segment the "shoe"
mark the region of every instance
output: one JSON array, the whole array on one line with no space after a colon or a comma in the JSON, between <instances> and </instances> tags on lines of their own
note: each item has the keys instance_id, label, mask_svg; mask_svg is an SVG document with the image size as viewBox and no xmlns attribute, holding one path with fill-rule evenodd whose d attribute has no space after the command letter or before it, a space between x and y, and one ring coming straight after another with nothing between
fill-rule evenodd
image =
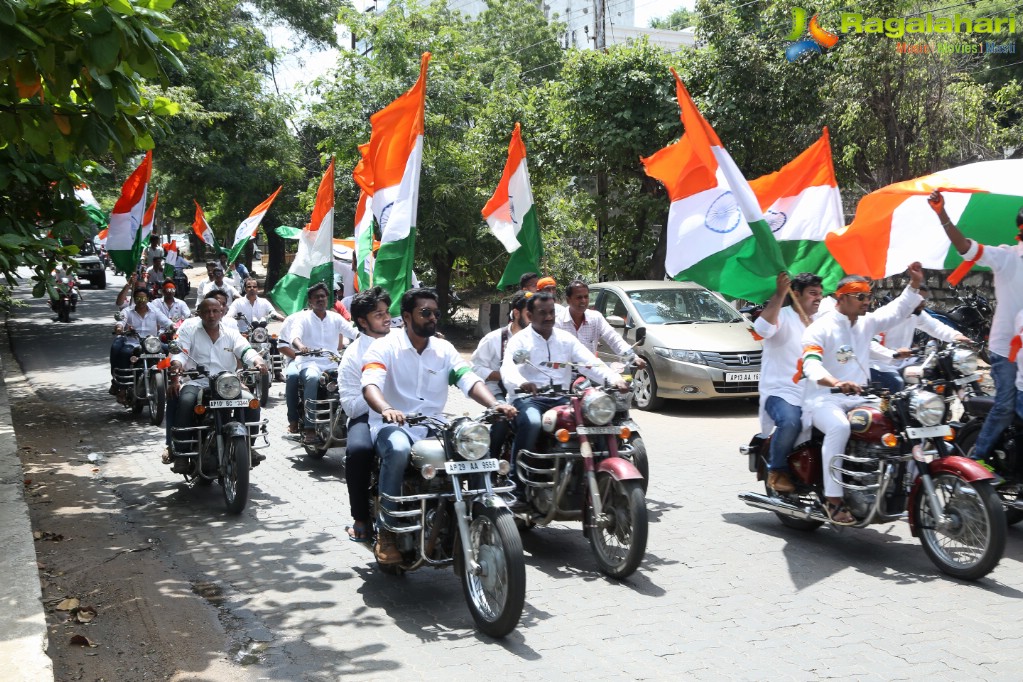
<instances>
[{"instance_id":1,"label":"shoe","mask_svg":"<svg viewBox=\"0 0 1023 682\"><path fill-rule=\"evenodd\" d=\"M250 448L251 466L254 467L266 459L266 455L265 455L258 451Z\"/></svg>"},{"instance_id":2,"label":"shoe","mask_svg":"<svg viewBox=\"0 0 1023 682\"><path fill-rule=\"evenodd\" d=\"M299 434L300 432L298 422L290 422L288 428L288 434Z\"/></svg>"},{"instance_id":3,"label":"shoe","mask_svg":"<svg viewBox=\"0 0 1023 682\"><path fill-rule=\"evenodd\" d=\"M115 396L118 394L118 390L115 384L112 383L108 391L109 395Z\"/></svg>"},{"instance_id":4,"label":"shoe","mask_svg":"<svg viewBox=\"0 0 1023 682\"><path fill-rule=\"evenodd\" d=\"M385 530L381 530L378 534L377 540L374 548L374 552L377 562L386 565L401 563L402 559L401 555L396 546L396 538L393 532Z\"/></svg>"},{"instance_id":5,"label":"shoe","mask_svg":"<svg viewBox=\"0 0 1023 682\"><path fill-rule=\"evenodd\" d=\"M975 459L974 461L986 470L991 473L994 478L992 482L993 485L997 486L1005 483L1005 479L1000 475L993 465L989 463L986 459Z\"/></svg>"},{"instance_id":6,"label":"shoe","mask_svg":"<svg viewBox=\"0 0 1023 682\"><path fill-rule=\"evenodd\" d=\"M372 542L373 538L372 530L367 522L356 520L353 525L345 528L349 538L353 542L364 544Z\"/></svg>"},{"instance_id":7,"label":"shoe","mask_svg":"<svg viewBox=\"0 0 1023 682\"><path fill-rule=\"evenodd\" d=\"M162 463L166 465L171 463L172 459L169 446L164 448L161 459L162 459Z\"/></svg>"},{"instance_id":8,"label":"shoe","mask_svg":"<svg viewBox=\"0 0 1023 682\"><path fill-rule=\"evenodd\" d=\"M303 433L302 441L303 445L316 446L322 445L324 442L316 432L312 431L307 431Z\"/></svg>"},{"instance_id":9,"label":"shoe","mask_svg":"<svg viewBox=\"0 0 1023 682\"><path fill-rule=\"evenodd\" d=\"M844 503L837 504L827 501L825 505L826 512L828 516L834 524L847 526L856 524L856 519L851 513Z\"/></svg>"},{"instance_id":10,"label":"shoe","mask_svg":"<svg viewBox=\"0 0 1023 682\"><path fill-rule=\"evenodd\" d=\"M127 393L126 389L119 389L117 392L117 402L123 405L126 404Z\"/></svg>"},{"instance_id":11,"label":"shoe","mask_svg":"<svg viewBox=\"0 0 1023 682\"><path fill-rule=\"evenodd\" d=\"M276 372L274 375L274 382L280 383L284 383L285 382L285 378L282 372Z\"/></svg>"},{"instance_id":12,"label":"shoe","mask_svg":"<svg viewBox=\"0 0 1023 682\"><path fill-rule=\"evenodd\" d=\"M795 491L795 486L787 473L783 471L770 471L767 480L767 486L779 493L790 493Z\"/></svg>"}]
</instances>

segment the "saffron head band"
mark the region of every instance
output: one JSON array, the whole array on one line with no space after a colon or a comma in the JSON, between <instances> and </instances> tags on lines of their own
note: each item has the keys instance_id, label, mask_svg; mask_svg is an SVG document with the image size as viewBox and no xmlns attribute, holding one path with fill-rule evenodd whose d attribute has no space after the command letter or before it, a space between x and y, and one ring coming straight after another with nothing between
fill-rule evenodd
<instances>
[{"instance_id":1,"label":"saffron head band","mask_svg":"<svg viewBox=\"0 0 1023 682\"><path fill-rule=\"evenodd\" d=\"M865 293L869 294L871 291L871 287L868 282L854 281L845 284L838 288L835 293L838 296L861 293Z\"/></svg>"}]
</instances>

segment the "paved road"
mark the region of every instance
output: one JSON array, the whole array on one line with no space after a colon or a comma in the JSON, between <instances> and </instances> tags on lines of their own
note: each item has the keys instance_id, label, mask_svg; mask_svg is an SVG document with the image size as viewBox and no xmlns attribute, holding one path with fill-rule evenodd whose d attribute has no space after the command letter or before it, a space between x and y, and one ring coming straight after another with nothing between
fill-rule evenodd
<instances>
[{"instance_id":1,"label":"paved road","mask_svg":"<svg viewBox=\"0 0 1023 682\"><path fill-rule=\"evenodd\" d=\"M1007 556L987 579L969 585L939 575L903 523L883 525L860 531L822 529L809 535L784 529L772 515L743 506L735 496L755 485L737 448L756 427L755 407L747 402L669 405L661 414L637 414L651 455L650 532L647 558L636 575L621 584L601 577L577 525L538 529L526 534L527 598L520 627L502 642L475 633L456 575L449 571L420 571L398 579L377 573L365 548L347 541L343 528L350 521L342 467L335 456L312 462L283 437L284 409L279 387L272 389L271 429L274 434L268 460L253 472L250 505L239 519L225 517L219 487L189 489L158 460L163 432L131 418L105 393L112 292L89 292L72 325L56 325L38 302L16 312L9 323L15 351L32 384L46 397L67 401L78 413L83 447L103 454L102 474L142 533L159 540L167 565L196 582L212 582L224 617L257 678L279 680L392 679L399 674L428 679L508 678L515 679L820 679L1020 679L1017 628L1023 594L1023 530L1010 529ZM458 394L450 401L460 409L468 403Z\"/></svg>"}]
</instances>

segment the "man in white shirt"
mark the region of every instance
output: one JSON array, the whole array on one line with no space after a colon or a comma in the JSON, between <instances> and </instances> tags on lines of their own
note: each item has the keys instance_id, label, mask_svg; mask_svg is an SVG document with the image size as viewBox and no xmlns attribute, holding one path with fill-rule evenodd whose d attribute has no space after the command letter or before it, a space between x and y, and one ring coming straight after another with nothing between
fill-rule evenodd
<instances>
[{"instance_id":1,"label":"man in white shirt","mask_svg":"<svg viewBox=\"0 0 1023 682\"><path fill-rule=\"evenodd\" d=\"M544 368L541 363L580 363L588 367L579 367L576 371L602 384L606 380L622 390L629 388L622 377L599 360L577 339L565 331L555 328L555 304L552 296L543 290L528 299L527 310L531 319L530 327L512 338L506 349L501 368L501 379L509 394L533 394L517 398L513 403L519 413L515 423L516 433L512 452L514 473L514 458L519 449L532 449L540 433L542 416L549 408L568 402L568 397L541 397L535 395L538 389L552 383L568 388L572 380L572 367ZM516 350L526 349L530 355L528 364L516 365L513 360ZM517 488L516 497L521 500L521 490Z\"/></svg>"},{"instance_id":2,"label":"man in white shirt","mask_svg":"<svg viewBox=\"0 0 1023 682\"><path fill-rule=\"evenodd\" d=\"M181 384L181 371L203 365L212 376L225 371L235 371L240 361L265 373L269 370L260 356L237 332L220 324L224 314L224 308L216 298L205 298L200 302L198 314L201 324L183 326L179 331L177 342L181 351L171 357L167 392L168 398L166 414L166 442L168 449L164 456L165 463L169 463L172 430L175 426L186 427L194 425L194 410L201 391L204 387L208 388L208 382L205 378ZM244 408L245 422L259 421L260 410ZM265 456L253 450L251 454L253 466L257 465ZM243 389L242 396L252 398L251 394Z\"/></svg>"},{"instance_id":3,"label":"man in white shirt","mask_svg":"<svg viewBox=\"0 0 1023 682\"><path fill-rule=\"evenodd\" d=\"M989 337L990 373L995 385L994 403L977 438L972 457L981 460L985 459L999 435L1012 421L1016 399L1016 386L1017 368L1015 363L1008 360L1011 340L1016 331L1014 321L1016 314L1023 309L1023 244L993 246L980 244L964 236L951 220L946 211L944 197L935 189L928 198L928 202L937 215L952 244L967 263L989 267L993 274L996 304ZM1016 217L1017 241L1023 240L1023 208Z\"/></svg>"},{"instance_id":4,"label":"man in white shirt","mask_svg":"<svg viewBox=\"0 0 1023 682\"><path fill-rule=\"evenodd\" d=\"M162 313L173 322L185 320L191 316L191 312L184 301L176 298L176 287L173 281L167 280L163 285L162 289L163 297L154 301L150 304L152 308Z\"/></svg>"},{"instance_id":5,"label":"man in white shirt","mask_svg":"<svg viewBox=\"0 0 1023 682\"><path fill-rule=\"evenodd\" d=\"M767 486L783 494L796 490L790 476L787 459L802 428L802 408L806 380L800 375L798 383L793 381L793 373L802 354L802 337L813 316L817 313L822 297L822 278L812 273L801 273L793 281L785 272L778 274L775 292L754 324L754 330L761 338L763 347L759 391L763 434L772 433L769 449ZM801 313L791 303L790 291L794 294Z\"/></svg>"},{"instance_id":6,"label":"man in white shirt","mask_svg":"<svg viewBox=\"0 0 1023 682\"><path fill-rule=\"evenodd\" d=\"M246 333L256 319L264 318L280 320L286 319L276 312L271 302L258 295L258 281L253 278L249 278L244 281L243 288L244 296L233 301L228 308L227 318L236 320L241 333Z\"/></svg>"},{"instance_id":7,"label":"man in white shirt","mask_svg":"<svg viewBox=\"0 0 1023 682\"><path fill-rule=\"evenodd\" d=\"M589 288L587 283L579 279L571 281L566 288L566 306L557 313L555 327L573 335L591 352L596 354L600 341L604 342L615 355L626 355L631 351L631 347L621 334L615 331L600 313L589 308ZM636 366L642 368L647 365L644 359L636 357Z\"/></svg>"},{"instance_id":8,"label":"man in white shirt","mask_svg":"<svg viewBox=\"0 0 1023 682\"><path fill-rule=\"evenodd\" d=\"M298 313L290 345L298 355L294 363L299 374L298 382L303 383L305 399L316 400L319 388L319 376L332 365L328 357L300 355L308 350L327 350L338 351L343 348L344 338L353 339L357 336L353 325L328 307L330 293L324 283L320 282L310 287L307 294L308 310ZM301 408L304 433L303 440L309 444L319 444L320 439L308 417L308 411L299 405L298 384L293 384L294 390L286 382L286 398L289 422L298 421L298 415Z\"/></svg>"},{"instance_id":9,"label":"man in white shirt","mask_svg":"<svg viewBox=\"0 0 1023 682\"><path fill-rule=\"evenodd\" d=\"M201 304L203 300L213 300L218 301L225 312L221 317L220 324L224 327L233 331L239 333L237 322L233 319L227 317L226 312L228 308L227 299L227 294L219 290L210 290L203 298L198 300L198 304ZM179 327L179 332L184 329L191 327L197 327L201 326L202 322L197 313L196 315L185 320Z\"/></svg>"},{"instance_id":10,"label":"man in white shirt","mask_svg":"<svg viewBox=\"0 0 1023 682\"><path fill-rule=\"evenodd\" d=\"M161 284L162 285L165 279L164 266L164 260L162 256L155 256L152 261L152 266L146 271L147 280L150 287L156 286L157 290Z\"/></svg>"},{"instance_id":11,"label":"man in white shirt","mask_svg":"<svg viewBox=\"0 0 1023 682\"><path fill-rule=\"evenodd\" d=\"M146 251L146 257L145 264L152 266L157 257L162 258L166 255L164 250L162 247L159 235L153 234L150 238L150 244Z\"/></svg>"},{"instance_id":12,"label":"man in white shirt","mask_svg":"<svg viewBox=\"0 0 1023 682\"><path fill-rule=\"evenodd\" d=\"M134 307L123 310L124 318L115 324L115 334L122 338L122 342L116 345L116 350L112 354L112 375L118 370L130 369L131 357L134 350L146 336L158 335L159 331L171 327L171 322L166 316L150 307L148 293L144 287L136 287L134 291ZM124 402L126 395L126 389L118 386L116 393L118 402Z\"/></svg>"},{"instance_id":13,"label":"man in white shirt","mask_svg":"<svg viewBox=\"0 0 1023 682\"><path fill-rule=\"evenodd\" d=\"M362 393L362 370L365 353L374 340L386 336L390 331L390 295L380 287L374 287L356 295L352 301L351 315L361 334L347 348L338 367L339 400L348 420L348 434L345 461L345 476L349 494L353 526L347 529L350 539L357 542L368 542L372 536L372 527L369 491L373 463L374 447L369 422L369 407Z\"/></svg>"},{"instance_id":14,"label":"man in white shirt","mask_svg":"<svg viewBox=\"0 0 1023 682\"><path fill-rule=\"evenodd\" d=\"M405 425L405 415L411 413L433 416L442 415L447 398L449 384L457 384L466 395L487 408L495 407L509 418L516 414L513 407L498 402L449 342L434 337L439 314L436 293L428 289L409 289L403 296L400 307L405 327L371 343L363 359L362 387L364 397L370 409L370 427L375 439L375 449L381 460L378 483L384 522L393 523L385 512L395 510L396 504L383 496L399 497L403 476L408 465L413 442L428 435L424 426L409 427ZM394 533L381 527L375 551L379 563L397 563L402 559L396 547Z\"/></svg>"},{"instance_id":15,"label":"man in white shirt","mask_svg":"<svg viewBox=\"0 0 1023 682\"><path fill-rule=\"evenodd\" d=\"M920 263L909 265L910 284L902 294L892 302L872 313L867 313L871 300L871 288L869 279L858 275L849 275L841 280L836 291L837 305L834 311L812 323L802 336L803 352L799 369L808 380L803 410L815 426L824 433L822 452L823 481L828 513L834 523L848 525L856 521L843 502L843 487L829 474L832 458L844 452L850 433L847 411L866 401L859 395L869 379L870 345L874 334L909 316L922 299L917 291L924 278ZM830 388L838 388L841 393L831 394Z\"/></svg>"},{"instance_id":16,"label":"man in white shirt","mask_svg":"<svg viewBox=\"0 0 1023 682\"><path fill-rule=\"evenodd\" d=\"M201 301L214 283L215 278L214 273L214 268L216 267L216 263L211 261L205 264L208 279L200 282L197 292L197 301Z\"/></svg>"},{"instance_id":17,"label":"man in white shirt","mask_svg":"<svg viewBox=\"0 0 1023 682\"><path fill-rule=\"evenodd\" d=\"M208 280L201 283L199 290L198 297L199 301L206 297L211 291L221 291L226 294L228 307L237 298L240 296L239 292L230 284L224 281L224 268L216 263L212 268L213 277L212 281Z\"/></svg>"}]
</instances>

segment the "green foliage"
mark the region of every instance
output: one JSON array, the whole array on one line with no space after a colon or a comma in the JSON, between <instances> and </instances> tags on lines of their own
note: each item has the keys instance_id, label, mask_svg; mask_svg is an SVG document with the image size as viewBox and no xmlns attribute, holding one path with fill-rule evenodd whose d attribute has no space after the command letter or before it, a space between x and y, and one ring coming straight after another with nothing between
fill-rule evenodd
<instances>
[{"instance_id":1,"label":"green foliage","mask_svg":"<svg viewBox=\"0 0 1023 682\"><path fill-rule=\"evenodd\" d=\"M697 12L684 7L680 7L673 10L666 18L653 18L650 23L651 28L659 29L674 30L678 31L688 27L696 25L698 17Z\"/></svg>"}]
</instances>

